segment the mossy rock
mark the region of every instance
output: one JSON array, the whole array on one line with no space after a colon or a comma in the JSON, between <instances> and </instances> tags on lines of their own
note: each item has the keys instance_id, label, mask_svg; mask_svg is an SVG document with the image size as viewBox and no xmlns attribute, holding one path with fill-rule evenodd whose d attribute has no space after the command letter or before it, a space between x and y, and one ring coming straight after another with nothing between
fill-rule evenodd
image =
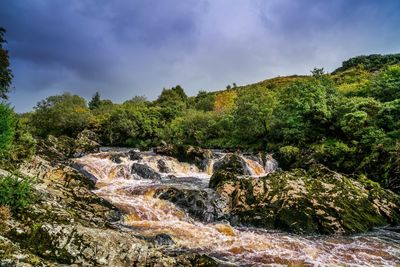
<instances>
[{"instance_id":1,"label":"mossy rock","mask_svg":"<svg viewBox=\"0 0 400 267\"><path fill-rule=\"evenodd\" d=\"M226 154L223 159L215 163L213 167L213 174L211 178L210 177L209 187L214 188L223 183L227 181L235 180L239 176L247 174L244 160L239 155L235 154Z\"/></svg>"},{"instance_id":2,"label":"mossy rock","mask_svg":"<svg viewBox=\"0 0 400 267\"><path fill-rule=\"evenodd\" d=\"M332 171L321 165L312 165L308 171L298 169L273 173L261 178L226 179L217 186L217 191L230 201L229 205L232 213L238 220L242 224L279 229L291 232L302 233L338 234L363 232L375 227L389 225L395 225L400 223L400 198L392 192L384 189L378 184L361 177L356 180Z\"/></svg>"}]
</instances>

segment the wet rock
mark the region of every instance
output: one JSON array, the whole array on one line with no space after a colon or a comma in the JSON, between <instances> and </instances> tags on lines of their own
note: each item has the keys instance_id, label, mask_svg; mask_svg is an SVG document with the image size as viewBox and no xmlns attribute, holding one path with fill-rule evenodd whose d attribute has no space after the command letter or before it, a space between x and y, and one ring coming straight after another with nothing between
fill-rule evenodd
<instances>
[{"instance_id":1,"label":"wet rock","mask_svg":"<svg viewBox=\"0 0 400 267\"><path fill-rule=\"evenodd\" d=\"M207 168L208 162L213 156L213 154L211 150L193 146L183 145L171 145L165 144L161 146L154 149L154 152L158 154L169 156L177 158L180 162L186 162L194 164L201 169L204 170Z\"/></svg>"},{"instance_id":2,"label":"wet rock","mask_svg":"<svg viewBox=\"0 0 400 267\"><path fill-rule=\"evenodd\" d=\"M20 172L25 175L35 177L36 181L35 189L39 197L38 202L33 204L20 215L24 216L25 220L57 221L67 223L72 222L77 220L81 223L88 226L101 226L108 225L110 220L116 220L120 217L118 210L108 202L98 196L91 191L94 187L94 182L90 180L84 175L72 167L62 164L53 164L37 156L20 166Z\"/></svg>"},{"instance_id":3,"label":"wet rock","mask_svg":"<svg viewBox=\"0 0 400 267\"><path fill-rule=\"evenodd\" d=\"M230 266L228 265L221 265L215 260L213 258L206 255L193 254L189 254L189 255L178 256L177 255L178 259L182 259L181 263L182 265L181 266L203 267L209 267L226 266Z\"/></svg>"},{"instance_id":4,"label":"wet rock","mask_svg":"<svg viewBox=\"0 0 400 267\"><path fill-rule=\"evenodd\" d=\"M222 159L214 163L213 167L213 171L214 173L222 170L225 171L233 173L237 175L247 175L251 174L247 171L246 166L246 164L243 158L239 155L230 153L231 154L226 154Z\"/></svg>"},{"instance_id":5,"label":"wet rock","mask_svg":"<svg viewBox=\"0 0 400 267\"><path fill-rule=\"evenodd\" d=\"M128 155L129 159L133 161L137 160L141 160L142 158L141 153L140 155L140 151L132 150L131 149L128 153Z\"/></svg>"},{"instance_id":6,"label":"wet rock","mask_svg":"<svg viewBox=\"0 0 400 267\"><path fill-rule=\"evenodd\" d=\"M75 139L70 137L65 136L61 136L57 137L50 135L45 139L39 140L37 146L37 154L42 156L45 159L51 161L60 161L67 160L74 157L80 157L86 154L91 153L99 152L100 145L97 141L98 139L95 133L89 130L85 130L78 134L78 135Z\"/></svg>"},{"instance_id":7,"label":"wet rock","mask_svg":"<svg viewBox=\"0 0 400 267\"><path fill-rule=\"evenodd\" d=\"M85 155L89 153L94 153L99 152L100 147L98 135L92 131L88 130L83 130L83 131L79 133L77 137L75 142L74 153L74 157L80 157Z\"/></svg>"},{"instance_id":8,"label":"wet rock","mask_svg":"<svg viewBox=\"0 0 400 267\"><path fill-rule=\"evenodd\" d=\"M329 234L352 233L366 231L374 227L400 223L400 198L390 191L382 189L378 184L361 177L355 180L332 171L321 165L314 165L307 171L300 169L289 171L276 172L261 178L243 178L239 179L230 173L230 177L226 176L217 184L216 188L220 195L228 201L229 210L238 223L268 228L272 228L299 233L314 233ZM220 173L217 178L221 178Z\"/></svg>"},{"instance_id":9,"label":"wet rock","mask_svg":"<svg viewBox=\"0 0 400 267\"><path fill-rule=\"evenodd\" d=\"M152 242L156 244L157 245L161 246L165 246L174 245L175 243L171 236L170 236L167 234L159 234L152 238Z\"/></svg>"},{"instance_id":10,"label":"wet rock","mask_svg":"<svg viewBox=\"0 0 400 267\"><path fill-rule=\"evenodd\" d=\"M195 189L183 188L169 187L165 187L157 190L155 195L160 199L167 200L173 203L179 207L183 209L191 216L199 220L206 222L212 222L224 217L226 215L224 212L225 206L225 202L214 192L210 190L208 191Z\"/></svg>"},{"instance_id":11,"label":"wet rock","mask_svg":"<svg viewBox=\"0 0 400 267\"><path fill-rule=\"evenodd\" d=\"M115 163L120 164L124 161L121 159L122 155L118 154L114 154L116 155L112 155L110 158L111 161Z\"/></svg>"},{"instance_id":12,"label":"wet rock","mask_svg":"<svg viewBox=\"0 0 400 267\"><path fill-rule=\"evenodd\" d=\"M209 186L212 188L216 188L220 184L224 183L226 181L233 180L238 178L238 176L247 175L251 174L246 170L246 164L243 159L243 158L236 154L226 154L222 159L214 163L213 170L213 174L210 180Z\"/></svg>"},{"instance_id":13,"label":"wet rock","mask_svg":"<svg viewBox=\"0 0 400 267\"><path fill-rule=\"evenodd\" d=\"M168 165L163 159L159 159L157 162L157 166L160 172L164 173L168 173L172 171L171 170L168 166Z\"/></svg>"},{"instance_id":14,"label":"wet rock","mask_svg":"<svg viewBox=\"0 0 400 267\"><path fill-rule=\"evenodd\" d=\"M146 165L138 163L133 163L131 168L131 172L134 174L136 174L141 177L147 179L161 179L161 175L150 167Z\"/></svg>"},{"instance_id":15,"label":"wet rock","mask_svg":"<svg viewBox=\"0 0 400 267\"><path fill-rule=\"evenodd\" d=\"M75 146L75 142L72 138L65 136L56 137L51 135L49 135L46 139L42 139L38 140L37 147L37 154L40 154L44 158L49 161L59 161L66 160L69 158L73 157L75 150L74 151Z\"/></svg>"}]
</instances>

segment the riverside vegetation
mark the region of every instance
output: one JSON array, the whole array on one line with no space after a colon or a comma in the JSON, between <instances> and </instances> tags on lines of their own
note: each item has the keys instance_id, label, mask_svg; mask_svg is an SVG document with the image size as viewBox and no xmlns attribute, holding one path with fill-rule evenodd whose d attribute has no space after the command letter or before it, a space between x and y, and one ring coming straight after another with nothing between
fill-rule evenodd
<instances>
[{"instance_id":1,"label":"riverside vegetation","mask_svg":"<svg viewBox=\"0 0 400 267\"><path fill-rule=\"evenodd\" d=\"M400 54L360 56L344 61L341 67L330 73L316 68L307 76L278 77L246 86L229 85L224 90L212 92L201 91L195 96L187 96L182 86L162 90L161 95L153 102L139 95L120 104L102 98L97 92L87 104L84 98L68 93L49 97L39 102L31 113L16 114L7 102L12 76L4 43L4 29L0 30L0 129L0 263L27 266L50 266L59 264L131 266L216 266L221 263L256 265L268 264L307 265L321 263L317 252L301 252L296 259L283 257L285 244L272 244L264 240L277 237L253 230L234 228L230 226L255 227L262 229L277 229L298 234L344 234L365 232L373 228L390 225L394 227L400 223L400 67ZM384 243L378 248L370 247L367 252L377 258L333 258L325 264L374 264L395 264L400 258L398 245ZM141 150L157 147L155 155L131 151L98 153L100 146L137 148ZM299 239L285 245L305 246L312 241ZM185 229L205 233L201 238L194 232L183 237ZM328 240L317 241L329 252ZM152 181L131 185L138 178ZM170 245L185 249L164 249ZM267 251L279 253L259 256ZM176 180L184 172L186 179ZM151 209L151 215L142 212ZM186 178L200 176L194 180Z\"/></svg>"}]
</instances>

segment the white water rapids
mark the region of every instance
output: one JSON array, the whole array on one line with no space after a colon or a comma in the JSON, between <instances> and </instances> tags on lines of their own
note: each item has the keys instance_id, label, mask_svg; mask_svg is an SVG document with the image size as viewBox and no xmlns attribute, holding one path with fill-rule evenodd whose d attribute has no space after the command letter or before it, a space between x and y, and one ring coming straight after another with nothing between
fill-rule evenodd
<instances>
[{"instance_id":1,"label":"white water rapids","mask_svg":"<svg viewBox=\"0 0 400 267\"><path fill-rule=\"evenodd\" d=\"M95 193L109 201L123 212L124 216L121 223L132 228L144 236L152 237L158 234L167 234L176 242L166 249L177 250L187 250L204 253L213 257L223 263L244 266L268 266L272 265L311 266L400 266L400 232L380 229L369 233L350 236L308 236L294 235L278 231L265 230L253 228L233 227L223 221L218 221L206 223L193 218L188 212L169 201L159 198L159 192L171 188L183 191L193 190L206 193L210 195L215 194L208 186L209 179L212 172L212 165L214 161L210 160L208 166L203 171L194 165L180 162L173 158L149 153L141 153L141 158L133 160L126 156L120 156L116 161L113 152L95 153L75 160L85 171L97 179ZM276 168L274 161L268 161L264 164L250 158L244 158L250 173L256 177L264 175ZM149 170L159 175L161 179L146 179L131 170L134 163L147 166Z\"/></svg>"}]
</instances>

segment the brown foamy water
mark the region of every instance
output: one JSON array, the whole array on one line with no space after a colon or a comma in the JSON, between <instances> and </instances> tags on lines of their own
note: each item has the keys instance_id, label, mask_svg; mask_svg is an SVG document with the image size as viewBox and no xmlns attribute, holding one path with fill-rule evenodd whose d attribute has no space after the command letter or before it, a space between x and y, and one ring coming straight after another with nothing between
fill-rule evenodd
<instances>
[{"instance_id":1,"label":"brown foamy water","mask_svg":"<svg viewBox=\"0 0 400 267\"><path fill-rule=\"evenodd\" d=\"M157 198L155 193L158 188L168 186L178 188L182 188L186 186L200 190L205 190L209 181L210 171L209 167L203 172L196 167L185 163L181 163L174 159L157 155L146 156L139 162L157 171L157 163L160 159L165 160L172 173L162 174L162 180L141 179L130 174L130 160L125 159L118 163L113 162L105 152L86 156L76 160L87 171L97 177L97 187L96 194L111 202L124 213L122 224L131 227L142 235L150 237L160 234L168 234L176 243L167 249L180 250L189 250L205 253L223 262L246 266L261 266L278 265L303 266L400 266L400 236L399 232L380 229L369 233L351 236L308 236L294 235L277 231L271 231L253 228L233 227L223 222L203 223L192 218L182 209L168 201ZM260 164L249 159L245 159L254 176L262 174L263 170ZM170 175L179 177L172 181L168 179ZM197 179L196 183L192 183L193 177Z\"/></svg>"}]
</instances>

